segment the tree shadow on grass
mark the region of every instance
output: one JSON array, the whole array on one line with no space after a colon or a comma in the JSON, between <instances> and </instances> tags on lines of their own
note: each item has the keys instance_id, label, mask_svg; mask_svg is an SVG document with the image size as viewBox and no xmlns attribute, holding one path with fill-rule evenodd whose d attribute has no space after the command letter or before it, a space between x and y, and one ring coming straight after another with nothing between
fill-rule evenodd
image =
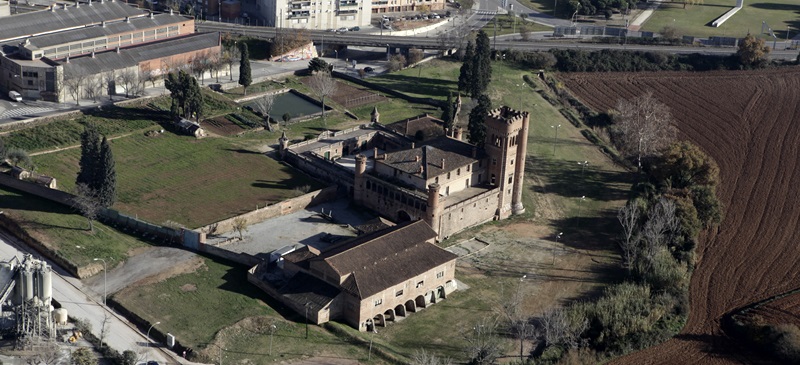
<instances>
[{"instance_id":1,"label":"tree shadow on grass","mask_svg":"<svg viewBox=\"0 0 800 365\"><path fill-rule=\"evenodd\" d=\"M757 3L747 4L747 6L760 9L779 11L793 11L800 14L800 5L794 4L782 4L766 2Z\"/></svg>"},{"instance_id":2,"label":"tree shadow on grass","mask_svg":"<svg viewBox=\"0 0 800 365\"><path fill-rule=\"evenodd\" d=\"M625 171L601 170L590 165L585 168L576 161L553 160L528 157L526 161L526 173L541 176L545 182L544 191L548 193L552 193L565 197L578 199L585 196L593 200L604 201L626 200L630 193L629 187L634 183L634 175Z\"/></svg>"},{"instance_id":3,"label":"tree shadow on grass","mask_svg":"<svg viewBox=\"0 0 800 365\"><path fill-rule=\"evenodd\" d=\"M101 108L93 108L85 111L84 115L107 119L128 120L151 120L157 123L169 121L170 117L168 112L154 110L147 108L133 107L105 106Z\"/></svg>"},{"instance_id":4,"label":"tree shadow on grass","mask_svg":"<svg viewBox=\"0 0 800 365\"><path fill-rule=\"evenodd\" d=\"M37 212L44 212L60 214L75 214L74 210L69 207L40 198L36 196L21 192L11 188L2 187L2 189L19 195L4 195L0 196L0 210L7 209L12 210Z\"/></svg>"},{"instance_id":5,"label":"tree shadow on grass","mask_svg":"<svg viewBox=\"0 0 800 365\"><path fill-rule=\"evenodd\" d=\"M573 216L553 221L553 225L557 231L563 233L558 242L570 248L592 251L597 250L607 250L615 247L620 229L616 210L605 210L597 212L598 216Z\"/></svg>"},{"instance_id":6,"label":"tree shadow on grass","mask_svg":"<svg viewBox=\"0 0 800 365\"><path fill-rule=\"evenodd\" d=\"M239 149L227 148L223 150L242 154L251 154L260 155L263 153L256 151L244 149Z\"/></svg>"},{"instance_id":7,"label":"tree shadow on grass","mask_svg":"<svg viewBox=\"0 0 800 365\"><path fill-rule=\"evenodd\" d=\"M439 96L446 97L451 93L456 91L458 82L423 77L411 76L396 74L387 74L380 77L387 82L385 86L401 92L408 92L416 94L422 94L433 97Z\"/></svg>"}]
</instances>

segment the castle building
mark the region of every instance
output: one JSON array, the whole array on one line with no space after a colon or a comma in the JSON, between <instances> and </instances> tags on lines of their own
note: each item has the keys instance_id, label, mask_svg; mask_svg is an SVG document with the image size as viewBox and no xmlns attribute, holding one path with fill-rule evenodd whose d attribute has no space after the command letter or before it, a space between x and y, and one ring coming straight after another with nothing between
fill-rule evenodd
<instances>
[{"instance_id":1,"label":"castle building","mask_svg":"<svg viewBox=\"0 0 800 365\"><path fill-rule=\"evenodd\" d=\"M446 137L442 121L425 115L384 126L379 123L377 110L373 111L373 124L331 134L326 132L318 138L292 145L282 137L280 153L286 161L316 177L337 184L350 195L355 203L370 209L395 222L425 220L441 240L463 230L491 220L503 219L525 211L522 201L523 180L529 123L529 113L515 110L505 106L489 112L485 119L487 133L483 146L476 146L460 140L460 130ZM438 124L442 133L432 133L431 124Z\"/></svg>"}]
</instances>

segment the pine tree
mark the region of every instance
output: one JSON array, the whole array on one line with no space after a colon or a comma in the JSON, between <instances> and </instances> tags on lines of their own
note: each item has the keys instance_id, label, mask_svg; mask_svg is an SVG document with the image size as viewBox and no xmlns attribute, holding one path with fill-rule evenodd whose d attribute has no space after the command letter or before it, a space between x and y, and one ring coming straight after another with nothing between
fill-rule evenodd
<instances>
[{"instance_id":1,"label":"pine tree","mask_svg":"<svg viewBox=\"0 0 800 365\"><path fill-rule=\"evenodd\" d=\"M98 179L100 183L96 192L102 206L107 208L113 205L116 200L116 181L115 162L111 148L105 136L104 136L100 145L100 152L99 169L100 175Z\"/></svg>"},{"instance_id":2,"label":"pine tree","mask_svg":"<svg viewBox=\"0 0 800 365\"><path fill-rule=\"evenodd\" d=\"M80 169L76 180L76 184L83 184L89 187L94 186L96 180L97 162L99 159L100 147L99 143L100 139L100 135L96 127L93 123L85 123L84 130L81 136L81 156L79 162Z\"/></svg>"},{"instance_id":3,"label":"pine tree","mask_svg":"<svg viewBox=\"0 0 800 365\"><path fill-rule=\"evenodd\" d=\"M491 65L491 47L488 35L482 29L478 34L476 40L475 51L471 67L473 75L469 83L469 87L470 95L474 98L485 93L488 86L491 81L491 76L492 72Z\"/></svg>"},{"instance_id":4,"label":"pine tree","mask_svg":"<svg viewBox=\"0 0 800 365\"><path fill-rule=\"evenodd\" d=\"M449 94L444 106L443 107L443 111L441 119L442 119L444 123L444 127L447 133L452 133L455 124L455 120L454 116L455 112L454 103L452 94Z\"/></svg>"},{"instance_id":5,"label":"pine tree","mask_svg":"<svg viewBox=\"0 0 800 365\"><path fill-rule=\"evenodd\" d=\"M238 83L244 87L244 93L246 96L247 87L251 85L252 81L251 74L251 69L249 57L249 52L248 47L246 43L242 43L241 49L240 70L239 75L239 79Z\"/></svg>"},{"instance_id":6,"label":"pine tree","mask_svg":"<svg viewBox=\"0 0 800 365\"><path fill-rule=\"evenodd\" d=\"M491 102L489 98L486 94L482 94L477 99L477 105L472 110L469 115L468 130L469 128L469 142L480 147L484 145L486 134L485 118L491 109Z\"/></svg>"},{"instance_id":7,"label":"pine tree","mask_svg":"<svg viewBox=\"0 0 800 365\"><path fill-rule=\"evenodd\" d=\"M474 72L472 68L473 64L473 60L475 52L473 43L469 41L466 47L462 65L460 69L460 73L458 81L458 90L467 94L469 94L471 80L474 76Z\"/></svg>"}]
</instances>

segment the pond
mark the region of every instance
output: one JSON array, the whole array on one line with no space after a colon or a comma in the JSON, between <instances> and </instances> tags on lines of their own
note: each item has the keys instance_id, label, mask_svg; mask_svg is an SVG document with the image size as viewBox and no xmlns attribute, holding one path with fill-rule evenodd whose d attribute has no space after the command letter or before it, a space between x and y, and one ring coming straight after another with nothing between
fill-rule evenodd
<instances>
[{"instance_id":1,"label":"pond","mask_svg":"<svg viewBox=\"0 0 800 365\"><path fill-rule=\"evenodd\" d=\"M320 105L310 101L298 92L290 89L290 91L276 95L273 107L269 116L275 121L282 121L282 118L285 113L289 113L292 119L300 118L321 112L321 108ZM250 102L246 106L254 107L254 103Z\"/></svg>"}]
</instances>

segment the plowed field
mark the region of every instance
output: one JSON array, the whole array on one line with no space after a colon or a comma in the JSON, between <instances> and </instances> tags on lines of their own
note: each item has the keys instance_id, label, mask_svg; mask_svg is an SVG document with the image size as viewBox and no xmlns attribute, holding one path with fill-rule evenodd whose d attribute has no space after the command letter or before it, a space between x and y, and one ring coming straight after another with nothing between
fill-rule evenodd
<instances>
[{"instance_id":1,"label":"plowed field","mask_svg":"<svg viewBox=\"0 0 800 365\"><path fill-rule=\"evenodd\" d=\"M776 70L702 73L570 74L562 75L565 85L594 109L603 111L613 108L619 98L630 98L649 90L672 109L681 136L699 145L717 161L721 170L721 184L718 194L726 209L726 215L719 228L705 234L697 248L698 264L690 282L691 310L688 322L681 334L663 344L619 359L615 363L630 364L706 364L759 363L763 361L720 330L720 319L726 312L792 289L800 285L800 231L797 226L800 215L800 77L800 68L781 68ZM787 310L798 311L797 305Z\"/></svg>"}]
</instances>

